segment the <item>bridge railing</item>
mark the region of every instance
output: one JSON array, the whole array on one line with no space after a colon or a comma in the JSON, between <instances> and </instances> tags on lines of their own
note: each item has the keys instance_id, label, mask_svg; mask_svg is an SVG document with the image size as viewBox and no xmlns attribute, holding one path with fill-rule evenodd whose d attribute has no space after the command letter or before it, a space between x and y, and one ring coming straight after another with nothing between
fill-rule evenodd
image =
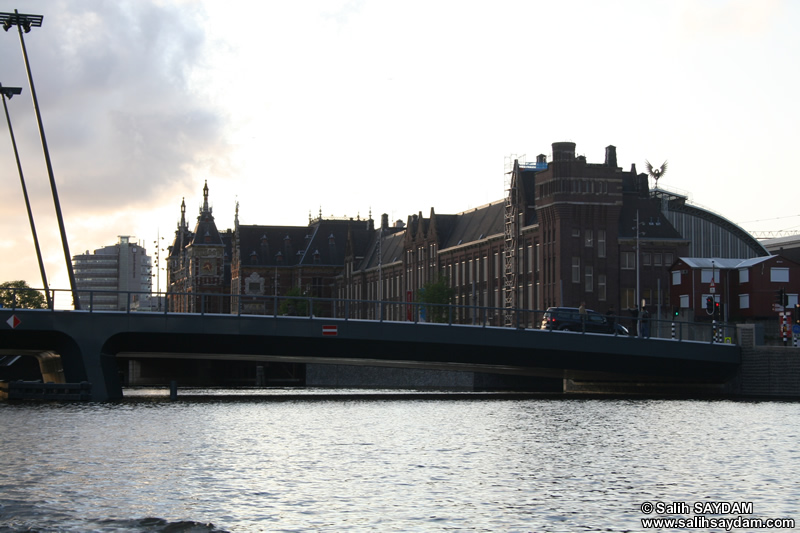
<instances>
[{"instance_id":1,"label":"bridge railing","mask_svg":"<svg viewBox=\"0 0 800 533\"><path fill-rule=\"evenodd\" d=\"M82 312L116 312L129 313L140 312L169 314L179 313L216 314L247 316L253 315L307 317L312 319L368 320L386 322L434 323L483 327L505 327L507 314L511 314L511 322L516 329L539 329L545 310L527 309L509 309L475 305L437 304L414 301L325 298L308 295L292 296L242 294L238 295L215 293L123 291L99 290L78 290ZM634 316L618 315L607 318L626 327L630 336L714 343L735 343L735 324L686 322L653 318L643 321ZM3 288L2 300L13 309L21 308L30 300L31 291L41 294L42 290L29 288ZM60 292L71 294L70 290L51 289L52 296ZM576 333L587 333L584 325Z\"/></svg>"}]
</instances>

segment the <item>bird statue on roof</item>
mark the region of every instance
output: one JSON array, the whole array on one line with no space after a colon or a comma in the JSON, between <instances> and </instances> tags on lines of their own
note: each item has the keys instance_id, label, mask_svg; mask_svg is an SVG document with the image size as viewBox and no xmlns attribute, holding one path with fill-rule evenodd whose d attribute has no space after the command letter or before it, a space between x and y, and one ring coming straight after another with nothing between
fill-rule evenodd
<instances>
[{"instance_id":1,"label":"bird statue on roof","mask_svg":"<svg viewBox=\"0 0 800 533\"><path fill-rule=\"evenodd\" d=\"M655 188L658 188L658 180L663 176L667 169L667 161L664 162L660 168L656 168L650 163L646 159L646 165L647 171L650 177L654 178L655 182Z\"/></svg>"}]
</instances>

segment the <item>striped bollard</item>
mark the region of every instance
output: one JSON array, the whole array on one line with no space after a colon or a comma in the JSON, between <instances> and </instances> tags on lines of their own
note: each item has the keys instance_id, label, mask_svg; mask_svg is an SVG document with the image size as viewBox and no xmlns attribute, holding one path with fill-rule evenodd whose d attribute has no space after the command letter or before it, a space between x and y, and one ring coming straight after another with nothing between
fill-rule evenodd
<instances>
[{"instance_id":1,"label":"striped bollard","mask_svg":"<svg viewBox=\"0 0 800 533\"><path fill-rule=\"evenodd\" d=\"M675 324L673 321L671 324L671 336L674 341L675 338Z\"/></svg>"}]
</instances>

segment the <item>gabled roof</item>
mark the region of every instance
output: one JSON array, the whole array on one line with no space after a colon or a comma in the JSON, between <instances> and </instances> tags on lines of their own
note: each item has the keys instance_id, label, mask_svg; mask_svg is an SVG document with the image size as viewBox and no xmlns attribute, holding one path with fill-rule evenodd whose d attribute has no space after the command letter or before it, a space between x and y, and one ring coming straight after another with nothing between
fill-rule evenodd
<instances>
[{"instance_id":1,"label":"gabled roof","mask_svg":"<svg viewBox=\"0 0 800 533\"><path fill-rule=\"evenodd\" d=\"M504 200L493 203L460 213L456 217L455 222L449 234L442 239L441 249L444 249L483 239L493 235L502 234L504 225L505 209Z\"/></svg>"},{"instance_id":2,"label":"gabled roof","mask_svg":"<svg viewBox=\"0 0 800 533\"><path fill-rule=\"evenodd\" d=\"M349 230L355 229L356 238L363 240L362 234L368 234L368 228L365 222L327 220L323 220L308 226L279 226L239 225L238 236L240 259L243 265L278 266L315 265L343 266Z\"/></svg>"},{"instance_id":3,"label":"gabled roof","mask_svg":"<svg viewBox=\"0 0 800 533\"><path fill-rule=\"evenodd\" d=\"M373 238L368 247L365 256L361 262L356 266L356 270L365 270L377 267L379 263L379 241L380 243L380 263L384 265L403 260L405 232L405 228L388 235L384 230L382 239L380 236L381 232L379 228L373 233Z\"/></svg>"}]
</instances>

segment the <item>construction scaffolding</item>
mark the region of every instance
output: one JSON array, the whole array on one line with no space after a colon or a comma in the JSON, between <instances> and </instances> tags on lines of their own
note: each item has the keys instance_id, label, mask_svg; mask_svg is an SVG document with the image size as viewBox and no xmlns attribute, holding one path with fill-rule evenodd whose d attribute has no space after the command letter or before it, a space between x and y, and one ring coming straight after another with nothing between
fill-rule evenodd
<instances>
[{"instance_id":1,"label":"construction scaffolding","mask_svg":"<svg viewBox=\"0 0 800 533\"><path fill-rule=\"evenodd\" d=\"M505 157L504 171L506 198L505 202L504 247L504 283L503 287L504 303L504 326L509 327L515 326L516 290L517 283L516 276L516 258L518 227L517 194L517 185L514 173L515 163L524 164L525 156L510 155Z\"/></svg>"}]
</instances>

